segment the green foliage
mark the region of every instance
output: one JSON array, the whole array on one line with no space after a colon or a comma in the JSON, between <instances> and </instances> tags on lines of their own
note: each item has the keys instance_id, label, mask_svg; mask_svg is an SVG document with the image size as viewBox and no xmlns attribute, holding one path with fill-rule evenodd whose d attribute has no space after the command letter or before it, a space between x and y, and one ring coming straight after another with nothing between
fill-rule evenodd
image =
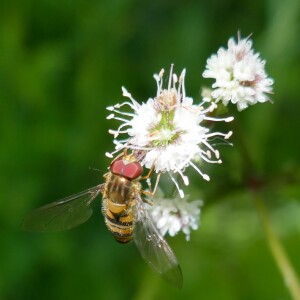
<instances>
[{"instance_id":1,"label":"green foliage","mask_svg":"<svg viewBox=\"0 0 300 300\"><path fill-rule=\"evenodd\" d=\"M300 208L300 157L298 131L300 127L299 76L300 72L299 29L300 2L296 0L282 1L165 1L50 1L3 1L0 13L0 226L1 245L0 268L0 299L18 300L51 299L231 299L289 299L289 294L268 249L249 189L249 184L259 183L275 229L286 248L296 270L300 270L299 254ZM233 125L233 147L219 145L223 158L223 165L209 166L210 182L205 182L191 170L191 184L188 191L193 199L201 197L205 200L200 229L192 234L190 243L180 236L170 241L183 269L184 285L181 291L169 286L149 270L133 245L125 246L116 244L105 228L100 211L100 200L95 206L95 214L89 222L71 231L54 234L33 234L20 231L22 217L33 208L95 185L101 181L110 161L103 154L113 149L112 139L106 131L114 126L112 121L107 121L105 107L121 101L121 85L125 85L137 100L142 101L155 94L156 88L152 74L175 63L175 70L178 74L183 67L187 68L186 82L188 95L199 101L201 85L208 83L201 78L207 57L227 42L229 36L236 36L239 29L244 37L253 33L254 48L267 60L267 71L275 80L274 104L259 104L235 115L235 122L223 125L228 130ZM246 161L250 154L251 166ZM99 168L99 173L88 168Z\"/></svg>"}]
</instances>

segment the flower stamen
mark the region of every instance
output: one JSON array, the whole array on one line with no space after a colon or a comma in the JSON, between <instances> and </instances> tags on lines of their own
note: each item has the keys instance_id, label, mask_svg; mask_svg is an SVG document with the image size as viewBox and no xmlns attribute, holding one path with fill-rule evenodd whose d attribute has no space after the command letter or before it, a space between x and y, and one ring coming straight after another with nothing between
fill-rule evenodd
<instances>
[{"instance_id":1,"label":"flower stamen","mask_svg":"<svg viewBox=\"0 0 300 300\"><path fill-rule=\"evenodd\" d=\"M201 171L193 162L202 160L209 163L221 163L219 151L212 146L208 140L212 137L218 137L227 138L232 134L228 133L212 132L209 128L204 125L206 121L213 122L218 121L229 122L233 120L233 117L223 118L212 117L208 115L216 109L217 104L206 99L202 100L201 105L193 104L193 99L186 96L185 81L186 70L184 68L179 77L173 72L174 65L171 65L167 89L163 89L163 79L164 69L154 76L157 87L156 98L149 98L147 102L139 104L126 89L122 87L123 96L130 99L131 103L127 101L123 103L108 107L108 110L112 112L107 118L121 121L122 123L117 130L109 130L109 133L114 135L115 151L109 154L112 155L121 150L126 149L139 152L141 157L139 161L145 167L149 169L153 166L157 174L168 172L181 197L185 196L177 181L172 174L178 173L185 185L189 185L189 179L184 173L187 166L192 166L205 180L209 180L209 176ZM124 112L119 109L126 104L132 108L133 112ZM125 139L116 139L120 135L128 135ZM216 159L211 158L212 153ZM122 117L124 116L128 117L128 119Z\"/></svg>"}]
</instances>

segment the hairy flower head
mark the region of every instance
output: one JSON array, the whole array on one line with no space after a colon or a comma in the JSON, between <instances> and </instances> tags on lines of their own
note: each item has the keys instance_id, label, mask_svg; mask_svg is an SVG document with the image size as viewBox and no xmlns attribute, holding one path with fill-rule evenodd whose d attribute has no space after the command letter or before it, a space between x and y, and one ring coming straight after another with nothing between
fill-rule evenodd
<instances>
[{"instance_id":1,"label":"hairy flower head","mask_svg":"<svg viewBox=\"0 0 300 300\"><path fill-rule=\"evenodd\" d=\"M200 208L204 202L201 200L188 201L188 197L187 195L183 198L177 197L170 199L164 198L162 192L159 190L156 194L155 198L155 202L153 206L147 206L151 216L156 226L162 235L163 236L167 234L173 237L174 236L181 231L186 235L187 242L190 238L190 234L191 230L197 230L199 225L200 216L201 210Z\"/></svg>"},{"instance_id":2,"label":"hairy flower head","mask_svg":"<svg viewBox=\"0 0 300 300\"><path fill-rule=\"evenodd\" d=\"M204 102L198 105L193 103L193 99L186 96L184 81L186 72L184 69L179 77L171 70L167 88L163 88L163 79L164 69L160 73L154 75L157 85L157 92L155 98L149 98L147 102L140 104L136 101L126 89L122 88L124 96L131 100L106 108L113 112L106 118L110 119L112 118L122 122L118 129L109 131L115 137L116 150L112 153L107 153L108 157L123 149L128 149L140 152L141 164L148 168L154 167L154 169L157 173L168 172L176 185L182 198L184 193L179 188L173 174L178 172L187 186L189 182L188 179L183 173L188 166L192 166L205 180L209 180L209 176L203 173L193 161L204 161L212 163L221 163L218 151L210 144L210 140L215 137L220 137L226 140L232 133L211 132L209 128L204 125L204 121L218 121L222 120L228 122L234 118L219 119L208 116L216 107L215 103ZM134 112L124 112L119 110L123 105L128 105ZM121 134L125 135L125 139L119 140L118 138Z\"/></svg>"},{"instance_id":3,"label":"hairy flower head","mask_svg":"<svg viewBox=\"0 0 300 300\"><path fill-rule=\"evenodd\" d=\"M273 80L268 77L265 71L265 61L260 59L259 53L255 53L252 49L252 42L249 38L243 39L242 40L239 36L237 44L234 39L230 38L228 42L228 49L220 48L217 53L211 56L207 61L206 69L203 74L203 77L216 79L212 86L213 90L211 96L217 101L222 101L225 106L230 102L237 105L238 110L240 111L258 102L265 102L270 100L268 94L272 93L272 88Z\"/></svg>"}]
</instances>

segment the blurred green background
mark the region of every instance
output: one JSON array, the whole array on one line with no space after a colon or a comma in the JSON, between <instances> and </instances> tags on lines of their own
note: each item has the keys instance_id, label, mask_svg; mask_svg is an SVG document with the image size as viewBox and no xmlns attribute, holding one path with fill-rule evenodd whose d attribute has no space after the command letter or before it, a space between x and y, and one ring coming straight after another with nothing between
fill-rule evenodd
<instances>
[{"instance_id":1,"label":"blurred green background","mask_svg":"<svg viewBox=\"0 0 300 300\"><path fill-rule=\"evenodd\" d=\"M235 299L291 299L269 250L248 184L249 180L262 182L262 194L275 230L286 249L296 270L300 274L300 179L299 152L300 106L299 98L300 54L300 0L235 1L231 0L143 1L129 0L117 1L105 0L97 1L61 0L17 1L1 1L0 20L0 292L0 300L35 299ZM182 235L169 240L180 262L184 277L184 285L180 291L166 283L148 268L133 245L124 246L117 244L105 228L98 200L92 220L68 232L39 234L23 232L20 228L22 218L33 208L99 184L111 161L103 155L114 147L107 129L116 127L116 123L106 120L106 106L122 101L121 86L125 86L137 100L144 101L157 92L152 75L162 68L168 69L171 63L175 63L175 72L180 73L183 67L187 67L186 86L188 95L200 102L200 87L211 83L201 77L207 58L221 46L226 46L229 36L236 36L239 29L244 37L252 33L255 48L267 62L267 71L275 80L274 104L259 104L240 113L231 107L236 120L231 124L220 125L222 130L233 129L232 147L219 145L224 164L209 166L205 170L212 178L208 184L190 170L191 184L186 191L191 194L191 199L201 198L205 200L200 229L192 233L191 241L187 243ZM254 165L249 169L237 136L244 138L244 148L250 155Z\"/></svg>"}]
</instances>

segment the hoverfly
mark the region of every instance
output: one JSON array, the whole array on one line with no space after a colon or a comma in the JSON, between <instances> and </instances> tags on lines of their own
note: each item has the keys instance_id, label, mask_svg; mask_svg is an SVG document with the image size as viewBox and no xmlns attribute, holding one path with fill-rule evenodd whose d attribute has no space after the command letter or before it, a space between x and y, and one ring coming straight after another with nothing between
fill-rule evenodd
<instances>
[{"instance_id":1,"label":"hoverfly","mask_svg":"<svg viewBox=\"0 0 300 300\"><path fill-rule=\"evenodd\" d=\"M92 213L92 209L91 205L94 199L101 193L103 197L102 206L102 212L104 216L106 225L118 242L123 243L128 243L133 239L144 260L167 281L181 288L182 284L182 273L176 258L172 250L168 244L159 233L150 216L145 205L145 201L141 196L142 193L147 194L143 189L140 181L142 178L143 168L133 153L127 155L125 151L124 153L113 160L110 166L109 172L104 175L105 182L82 192L43 206L30 213L23 221L23 229L30 231L56 231L69 229L85 222L89 219Z\"/></svg>"}]
</instances>

